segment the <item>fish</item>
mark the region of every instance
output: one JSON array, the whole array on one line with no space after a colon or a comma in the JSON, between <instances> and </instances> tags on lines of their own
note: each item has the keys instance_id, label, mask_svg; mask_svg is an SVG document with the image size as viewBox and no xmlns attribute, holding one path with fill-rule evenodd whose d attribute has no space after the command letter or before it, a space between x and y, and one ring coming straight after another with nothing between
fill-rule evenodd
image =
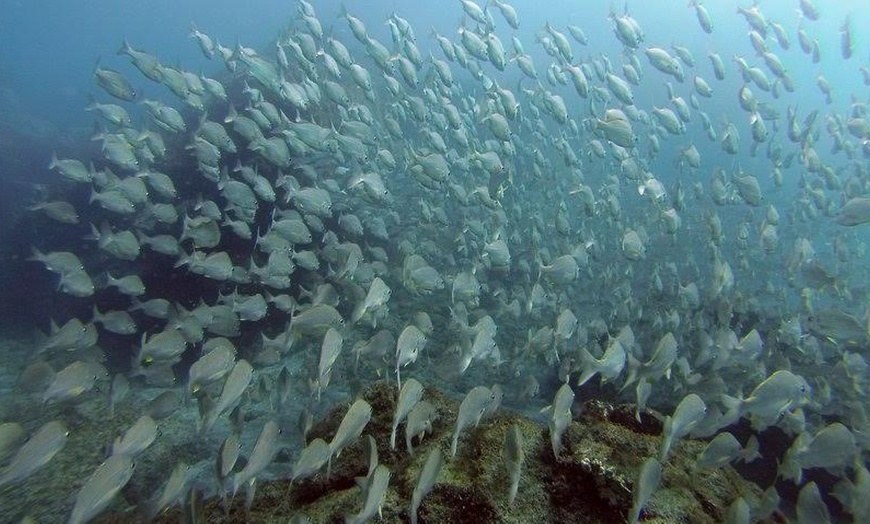
<instances>
[{"instance_id":1,"label":"fish","mask_svg":"<svg viewBox=\"0 0 870 524\"><path fill-rule=\"evenodd\" d=\"M635 523L639 521L640 515L643 508L649 499L658 487L661 481L662 466L653 456L646 459L641 467L638 478L633 487L633 504L628 514L627 521L630 523Z\"/></svg>"},{"instance_id":2,"label":"fish","mask_svg":"<svg viewBox=\"0 0 870 524\"><path fill-rule=\"evenodd\" d=\"M646 249L643 241L635 230L628 230L623 236L621 245L623 254L628 260L635 261L645 257Z\"/></svg>"},{"instance_id":3,"label":"fish","mask_svg":"<svg viewBox=\"0 0 870 524\"><path fill-rule=\"evenodd\" d=\"M161 393L148 402L145 409L147 415L156 421L167 417L174 413L181 402L181 396L175 391L169 390Z\"/></svg>"},{"instance_id":4,"label":"fish","mask_svg":"<svg viewBox=\"0 0 870 524\"><path fill-rule=\"evenodd\" d=\"M691 432L694 427L701 422L707 412L707 407L703 400L696 394L689 394L682 399L675 409L673 415L665 418L662 442L659 460L664 463L668 458L673 444L679 439Z\"/></svg>"},{"instance_id":5,"label":"fish","mask_svg":"<svg viewBox=\"0 0 870 524\"><path fill-rule=\"evenodd\" d=\"M390 298L391 294L391 290L380 277L375 277L371 284L364 300L355 307L350 321L355 324L361 320L368 312L384 306Z\"/></svg>"},{"instance_id":6,"label":"fish","mask_svg":"<svg viewBox=\"0 0 870 524\"><path fill-rule=\"evenodd\" d=\"M149 447L156 439L158 430L157 425L153 419L147 415L143 415L120 437L116 438L112 446L112 455L127 455L133 458Z\"/></svg>"},{"instance_id":7,"label":"fish","mask_svg":"<svg viewBox=\"0 0 870 524\"><path fill-rule=\"evenodd\" d=\"M98 364L80 361L75 361L58 372L42 396L43 404L62 402L75 398L93 389L101 374Z\"/></svg>"},{"instance_id":8,"label":"fish","mask_svg":"<svg viewBox=\"0 0 870 524\"><path fill-rule=\"evenodd\" d=\"M59 327L51 320L51 332L49 336L41 345L39 349L40 353L46 352L69 351L84 349L97 343L97 335L95 326L92 324L85 324L77 318L73 317L62 326Z\"/></svg>"},{"instance_id":9,"label":"fish","mask_svg":"<svg viewBox=\"0 0 870 524\"><path fill-rule=\"evenodd\" d=\"M755 387L745 399L723 395L721 399L728 411L726 415L726 420L735 420L743 415L749 415L758 419L763 423L772 424L785 412L799 407L807 403L812 392L810 386L802 376L796 375L786 370L777 370Z\"/></svg>"},{"instance_id":10,"label":"fish","mask_svg":"<svg viewBox=\"0 0 870 524\"><path fill-rule=\"evenodd\" d=\"M361 524L368 521L381 511L387 491L391 474L390 470L386 466L379 464L373 473L365 489L366 497L363 507L357 515L349 515L345 517L346 524Z\"/></svg>"},{"instance_id":11,"label":"fish","mask_svg":"<svg viewBox=\"0 0 870 524\"><path fill-rule=\"evenodd\" d=\"M329 444L330 456L328 463L330 466L332 457L339 456L343 449L358 439L371 419L372 411L371 405L363 399L357 399L349 408L342 420L335 434Z\"/></svg>"},{"instance_id":12,"label":"fish","mask_svg":"<svg viewBox=\"0 0 870 524\"><path fill-rule=\"evenodd\" d=\"M469 391L460 404L455 427L451 443L451 457L455 457L457 449L459 437L462 431L472 426L477 427L481 419L495 398L494 394L490 388L483 386L477 386Z\"/></svg>"},{"instance_id":13,"label":"fish","mask_svg":"<svg viewBox=\"0 0 870 524\"><path fill-rule=\"evenodd\" d=\"M800 14L804 17L812 21L817 21L820 15L818 10L811 0L800 0L799 5L800 10Z\"/></svg>"},{"instance_id":14,"label":"fish","mask_svg":"<svg viewBox=\"0 0 870 524\"><path fill-rule=\"evenodd\" d=\"M582 386L597 374L601 376L603 382L616 378L622 371L625 365L626 359L626 352L622 344L616 339L610 341L606 350L600 359L594 358L586 348L581 348L581 359L583 367L583 371L578 379L577 385Z\"/></svg>"},{"instance_id":15,"label":"fish","mask_svg":"<svg viewBox=\"0 0 870 524\"><path fill-rule=\"evenodd\" d=\"M238 434L234 432L230 432L222 442L217 455L215 464L217 477L222 486L226 480L235 468L238 459L241 453L241 445Z\"/></svg>"},{"instance_id":16,"label":"fish","mask_svg":"<svg viewBox=\"0 0 870 524\"><path fill-rule=\"evenodd\" d=\"M155 82L162 82L161 65L157 57L149 53L133 48L125 39L117 54L127 54L136 68L147 78Z\"/></svg>"},{"instance_id":17,"label":"fish","mask_svg":"<svg viewBox=\"0 0 870 524\"><path fill-rule=\"evenodd\" d=\"M362 355L368 358L373 358L382 357L396 345L396 340L394 335L389 330L383 329L375 333L369 340L362 340L355 344L353 351L355 358L354 367L358 370L359 359Z\"/></svg>"},{"instance_id":18,"label":"fish","mask_svg":"<svg viewBox=\"0 0 870 524\"><path fill-rule=\"evenodd\" d=\"M61 421L53 420L42 425L16 452L9 461L5 468L0 472L0 487L23 480L48 463L60 451L65 447L69 433L68 429Z\"/></svg>"},{"instance_id":19,"label":"fish","mask_svg":"<svg viewBox=\"0 0 870 524\"><path fill-rule=\"evenodd\" d=\"M419 442L427 432L432 433L432 424L438 417L435 407L429 402L424 400L417 403L408 414L405 426L405 434L406 448L410 456L413 454L412 438L417 437Z\"/></svg>"},{"instance_id":20,"label":"fish","mask_svg":"<svg viewBox=\"0 0 870 524\"><path fill-rule=\"evenodd\" d=\"M324 336L321 346L320 359L318 367L318 376L316 380L317 386L317 397L319 400L322 389L328 386L331 373L332 367L340 354L343 343L343 337L338 331L330 327Z\"/></svg>"},{"instance_id":21,"label":"fish","mask_svg":"<svg viewBox=\"0 0 870 524\"><path fill-rule=\"evenodd\" d=\"M430 451L424 464L412 493L409 511L410 519L412 524L416 524L418 520L418 514L419 508L423 500L432 489L436 483L440 472L443 466L443 456L441 450L436 447Z\"/></svg>"},{"instance_id":22,"label":"fish","mask_svg":"<svg viewBox=\"0 0 870 524\"><path fill-rule=\"evenodd\" d=\"M317 472L326 464L330 457L329 445L322 439L318 438L313 440L303 449L293 467L291 477L291 483L297 480L306 478Z\"/></svg>"},{"instance_id":23,"label":"fish","mask_svg":"<svg viewBox=\"0 0 870 524\"><path fill-rule=\"evenodd\" d=\"M391 449L396 449L396 434L398 427L422 398L423 391L423 387L421 383L415 379L411 378L404 385L400 391L393 419L390 440Z\"/></svg>"},{"instance_id":24,"label":"fish","mask_svg":"<svg viewBox=\"0 0 870 524\"><path fill-rule=\"evenodd\" d=\"M841 55L844 60L849 60L852 56L854 50L850 16L847 16L840 28L841 42L840 48L841 50Z\"/></svg>"},{"instance_id":25,"label":"fish","mask_svg":"<svg viewBox=\"0 0 870 524\"><path fill-rule=\"evenodd\" d=\"M550 434L551 446L554 456L558 458L563 449L562 438L565 432L573 419L572 408L574 400L574 393L569 384L565 383L557 391L553 402L548 408L544 408L548 411L548 426Z\"/></svg>"},{"instance_id":26,"label":"fish","mask_svg":"<svg viewBox=\"0 0 870 524\"><path fill-rule=\"evenodd\" d=\"M136 90L134 89L122 74L114 70L105 68L97 67L94 72L94 75L98 85L104 89L109 94L114 97L124 101L135 101L137 94Z\"/></svg>"},{"instance_id":27,"label":"fish","mask_svg":"<svg viewBox=\"0 0 870 524\"><path fill-rule=\"evenodd\" d=\"M398 387L401 391L401 385L400 370L409 364L416 362L420 352L427 342L427 338L415 325L408 325L403 329L398 338L396 344L396 365L395 369Z\"/></svg>"},{"instance_id":28,"label":"fish","mask_svg":"<svg viewBox=\"0 0 870 524\"><path fill-rule=\"evenodd\" d=\"M204 56L209 59L213 58L215 51L215 44L209 36L198 29L195 23L191 22L191 29L189 37L196 40Z\"/></svg>"},{"instance_id":29,"label":"fish","mask_svg":"<svg viewBox=\"0 0 870 524\"><path fill-rule=\"evenodd\" d=\"M32 255L28 260L36 261L42 263L48 270L62 275L79 271L84 271L84 265L78 256L70 252L56 252L42 253L35 247L31 247Z\"/></svg>"},{"instance_id":30,"label":"fish","mask_svg":"<svg viewBox=\"0 0 870 524\"><path fill-rule=\"evenodd\" d=\"M162 331L146 338L146 334L142 332L140 344L140 350L137 359L140 363L150 364L156 361L167 361L174 362L187 348L187 342L181 332L174 329Z\"/></svg>"},{"instance_id":31,"label":"fish","mask_svg":"<svg viewBox=\"0 0 870 524\"><path fill-rule=\"evenodd\" d=\"M806 433L801 433L786 452L778 472L778 477L793 481L798 484L802 482L802 473L804 469L823 468L833 472L838 471L852 463L857 451L855 439L850 430L842 424L835 422L824 427L812 436Z\"/></svg>"},{"instance_id":32,"label":"fish","mask_svg":"<svg viewBox=\"0 0 870 524\"><path fill-rule=\"evenodd\" d=\"M605 139L619 146L626 148L632 148L636 146L638 138L634 131L631 123L625 115L620 111L612 108L605 113L605 118L596 120L596 127L603 135Z\"/></svg>"},{"instance_id":33,"label":"fish","mask_svg":"<svg viewBox=\"0 0 870 524\"><path fill-rule=\"evenodd\" d=\"M280 449L279 438L281 431L277 423L269 419L264 425L251 452L247 462L242 469L234 474L231 481L233 494L237 493L241 486L246 485L250 488L253 484L256 478L272 461Z\"/></svg>"},{"instance_id":34,"label":"fish","mask_svg":"<svg viewBox=\"0 0 870 524\"><path fill-rule=\"evenodd\" d=\"M51 170L56 170L61 176L74 182L85 183L89 183L93 180L94 174L91 170L80 161L76 159L59 159L54 152L48 167Z\"/></svg>"},{"instance_id":35,"label":"fish","mask_svg":"<svg viewBox=\"0 0 870 524\"><path fill-rule=\"evenodd\" d=\"M290 322L289 330L295 334L317 336L325 334L330 328L339 329L344 326L345 322L340 313L333 307L328 304L317 304L293 316Z\"/></svg>"},{"instance_id":36,"label":"fish","mask_svg":"<svg viewBox=\"0 0 870 524\"><path fill-rule=\"evenodd\" d=\"M231 409L239 400L251 382L253 375L253 368L245 359L237 360L228 374L225 381L220 395L214 406L209 409L204 413L199 422L199 432L202 436L209 431L219 416Z\"/></svg>"},{"instance_id":37,"label":"fish","mask_svg":"<svg viewBox=\"0 0 870 524\"><path fill-rule=\"evenodd\" d=\"M187 491L190 472L190 466L181 460L173 469L168 479L161 489L156 492L145 504L145 514L150 519L154 519L160 514L170 509L177 504L182 505Z\"/></svg>"},{"instance_id":38,"label":"fish","mask_svg":"<svg viewBox=\"0 0 870 524\"><path fill-rule=\"evenodd\" d=\"M62 273L58 288L63 292L72 296L80 298L90 297L95 293L96 289L93 281L86 271L82 270L77 270L66 273Z\"/></svg>"},{"instance_id":39,"label":"fish","mask_svg":"<svg viewBox=\"0 0 870 524\"><path fill-rule=\"evenodd\" d=\"M705 33L710 34L713 32L713 22L708 12L700 0L692 0L688 6L695 8L695 13L699 24Z\"/></svg>"},{"instance_id":40,"label":"fish","mask_svg":"<svg viewBox=\"0 0 870 524\"><path fill-rule=\"evenodd\" d=\"M870 198L862 197L853 197L845 202L834 219L838 224L850 227L870 222Z\"/></svg>"},{"instance_id":41,"label":"fish","mask_svg":"<svg viewBox=\"0 0 870 524\"><path fill-rule=\"evenodd\" d=\"M217 345L207 352L190 366L188 374L188 388L190 393L195 394L203 387L223 378L232 369L235 364L235 360L236 350L232 343L225 341L228 343Z\"/></svg>"},{"instance_id":42,"label":"fish","mask_svg":"<svg viewBox=\"0 0 870 524\"><path fill-rule=\"evenodd\" d=\"M524 441L522 433L518 425L513 424L506 434L504 454L505 462L511 481L508 494L508 502L512 506L518 491L522 466L525 459L524 448Z\"/></svg>"},{"instance_id":43,"label":"fish","mask_svg":"<svg viewBox=\"0 0 870 524\"><path fill-rule=\"evenodd\" d=\"M101 324L104 329L113 333L123 335L131 335L138 332L138 327L130 315L125 311L112 311L105 313L100 313L94 304L92 322Z\"/></svg>"},{"instance_id":44,"label":"fish","mask_svg":"<svg viewBox=\"0 0 870 524\"><path fill-rule=\"evenodd\" d=\"M796 508L797 520L800 522L809 522L828 523L832 522L831 516L826 504L823 499L816 482L812 481L805 484L798 493Z\"/></svg>"},{"instance_id":45,"label":"fish","mask_svg":"<svg viewBox=\"0 0 870 524\"><path fill-rule=\"evenodd\" d=\"M40 211L53 220L65 224L78 224L80 219L78 213L73 205L65 201L40 202L27 208L28 210L35 211Z\"/></svg>"},{"instance_id":46,"label":"fish","mask_svg":"<svg viewBox=\"0 0 870 524\"><path fill-rule=\"evenodd\" d=\"M122 455L111 455L94 471L76 495L76 502L68 520L68 524L82 524L89 521L105 509L114 497L129 481L134 471L134 465L130 456Z\"/></svg>"},{"instance_id":47,"label":"fish","mask_svg":"<svg viewBox=\"0 0 870 524\"><path fill-rule=\"evenodd\" d=\"M545 276L555 285L564 285L569 284L575 281L579 274L579 267L573 256L569 255L562 255L554 260L548 265L540 264L540 273Z\"/></svg>"},{"instance_id":48,"label":"fish","mask_svg":"<svg viewBox=\"0 0 870 524\"><path fill-rule=\"evenodd\" d=\"M8 454L23 440L25 433L23 428L18 422L6 422L1 424L0 425L0 461L3 461Z\"/></svg>"},{"instance_id":49,"label":"fish","mask_svg":"<svg viewBox=\"0 0 870 524\"><path fill-rule=\"evenodd\" d=\"M696 463L699 468L707 469L724 466L734 460L740 460L745 463L753 462L761 456L758 450L758 442L754 435L748 439L745 449L731 433L727 432L723 432L716 435L714 439L710 441L698 457Z\"/></svg>"}]
</instances>

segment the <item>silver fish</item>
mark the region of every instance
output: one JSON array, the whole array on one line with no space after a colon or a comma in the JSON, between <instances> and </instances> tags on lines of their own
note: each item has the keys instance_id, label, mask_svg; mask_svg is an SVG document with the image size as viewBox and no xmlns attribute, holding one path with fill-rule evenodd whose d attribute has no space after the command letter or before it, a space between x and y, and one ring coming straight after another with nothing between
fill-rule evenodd
<instances>
[{"instance_id":1,"label":"silver fish","mask_svg":"<svg viewBox=\"0 0 870 524\"><path fill-rule=\"evenodd\" d=\"M467 393L460 405L451 444L451 457L455 457L460 434L467 428L472 426L476 427L494 399L493 391L489 388L484 386L477 386Z\"/></svg>"},{"instance_id":2,"label":"silver fish","mask_svg":"<svg viewBox=\"0 0 870 524\"><path fill-rule=\"evenodd\" d=\"M372 311L385 305L391 295L391 291L381 278L375 277L371 284L364 300L355 307L350 321L355 324L366 315L367 312Z\"/></svg>"},{"instance_id":3,"label":"silver fish","mask_svg":"<svg viewBox=\"0 0 870 524\"><path fill-rule=\"evenodd\" d=\"M65 425L59 421L50 421L42 426L30 439L21 446L0 475L0 487L13 482L21 481L46 464L65 446L69 432Z\"/></svg>"},{"instance_id":4,"label":"silver fish","mask_svg":"<svg viewBox=\"0 0 870 524\"><path fill-rule=\"evenodd\" d=\"M400 369L416 361L427 340L426 336L414 325L408 325L402 331L396 343L396 371L398 387L401 389Z\"/></svg>"},{"instance_id":5,"label":"silver fish","mask_svg":"<svg viewBox=\"0 0 870 524\"><path fill-rule=\"evenodd\" d=\"M64 177L75 182L80 182L84 183L92 181L94 174L81 161L74 159L60 159L53 153L51 161L49 165L49 169L56 170Z\"/></svg>"},{"instance_id":6,"label":"silver fish","mask_svg":"<svg viewBox=\"0 0 870 524\"><path fill-rule=\"evenodd\" d=\"M168 361L173 362L187 349L187 342L181 332L175 329L169 329L157 333L146 339L146 335L144 332L141 337L141 343L138 360L141 363L149 364L156 361Z\"/></svg>"},{"instance_id":7,"label":"silver fish","mask_svg":"<svg viewBox=\"0 0 870 524\"><path fill-rule=\"evenodd\" d=\"M138 328L135 322L129 314L125 311L111 311L104 313L100 313L94 304L93 309L93 322L101 324L105 330L118 334L125 335L130 335L138 332Z\"/></svg>"},{"instance_id":8,"label":"silver fish","mask_svg":"<svg viewBox=\"0 0 870 524\"><path fill-rule=\"evenodd\" d=\"M521 475L521 469L524 461L523 436L519 427L515 423L508 431L505 440L505 447L504 454L506 466L511 480L508 496L508 503L512 505L517 494Z\"/></svg>"},{"instance_id":9,"label":"silver fish","mask_svg":"<svg viewBox=\"0 0 870 524\"><path fill-rule=\"evenodd\" d=\"M548 424L552 449L554 456L558 457L563 449L562 441L562 437L573 419L572 410L574 399L574 393L569 384L564 383L556 393L553 403L549 409L549 420Z\"/></svg>"},{"instance_id":10,"label":"silver fish","mask_svg":"<svg viewBox=\"0 0 870 524\"><path fill-rule=\"evenodd\" d=\"M676 407L672 416L666 417L664 425L662 442L660 454L660 461L666 461L670 453L670 449L675 441L690 433L693 428L703 419L707 412L707 407L701 398L695 394L689 394L684 397Z\"/></svg>"},{"instance_id":11,"label":"silver fish","mask_svg":"<svg viewBox=\"0 0 870 524\"><path fill-rule=\"evenodd\" d=\"M232 492L235 494L242 485L249 484L253 484L256 478L272 461L280 448L278 440L281 431L277 424L271 420L266 422L243 469L238 472L233 476L232 483Z\"/></svg>"},{"instance_id":12,"label":"silver fish","mask_svg":"<svg viewBox=\"0 0 870 524\"><path fill-rule=\"evenodd\" d=\"M191 470L190 466L183 462L179 462L173 470L162 489L158 490L150 500L145 503L145 513L149 519L154 519L160 514L178 504L183 504L187 489L189 475Z\"/></svg>"},{"instance_id":13,"label":"silver fish","mask_svg":"<svg viewBox=\"0 0 870 524\"><path fill-rule=\"evenodd\" d=\"M745 463L751 462L761 457L758 451L758 442L755 436L751 436L744 448L731 433L724 432L717 435L705 448L699 455L696 464L702 468L711 468L723 466L728 463L734 460L740 460Z\"/></svg>"},{"instance_id":14,"label":"silver fish","mask_svg":"<svg viewBox=\"0 0 870 524\"><path fill-rule=\"evenodd\" d=\"M41 211L48 217L58 222L66 224L77 224L79 221L79 216L74 206L64 201L56 201L52 202L43 202L29 207L28 209L32 211Z\"/></svg>"},{"instance_id":15,"label":"silver fish","mask_svg":"<svg viewBox=\"0 0 870 524\"><path fill-rule=\"evenodd\" d=\"M154 420L148 415L143 415L125 432L123 436L116 438L112 447L112 455L127 455L133 458L146 449L153 443L157 435L157 426Z\"/></svg>"},{"instance_id":16,"label":"silver fish","mask_svg":"<svg viewBox=\"0 0 870 524\"><path fill-rule=\"evenodd\" d=\"M643 507L658 487L660 483L661 479L662 466L654 457L648 457L641 467L638 478L633 489L633 504L631 509L628 514L627 521L632 524L638 522Z\"/></svg>"},{"instance_id":17,"label":"silver fish","mask_svg":"<svg viewBox=\"0 0 870 524\"><path fill-rule=\"evenodd\" d=\"M74 398L93 389L99 376L98 372L92 363L88 363L80 361L75 361L57 373L47 389L43 394L43 403L58 402Z\"/></svg>"},{"instance_id":18,"label":"silver fish","mask_svg":"<svg viewBox=\"0 0 870 524\"><path fill-rule=\"evenodd\" d=\"M97 67L95 71L95 76L98 85L111 95L119 99L126 101L134 101L137 95L136 91L124 77L119 72L109 69Z\"/></svg>"},{"instance_id":19,"label":"silver fish","mask_svg":"<svg viewBox=\"0 0 870 524\"><path fill-rule=\"evenodd\" d=\"M349 515L345 517L346 524L362 524L367 522L380 512L385 498L391 474L390 470L385 465L378 465L373 474L366 489L366 499L363 507L359 513L353 516Z\"/></svg>"},{"instance_id":20,"label":"silver fish","mask_svg":"<svg viewBox=\"0 0 870 524\"><path fill-rule=\"evenodd\" d=\"M24 430L21 425L15 422L0 423L0 461L2 461L19 443L24 437Z\"/></svg>"},{"instance_id":21,"label":"silver fish","mask_svg":"<svg viewBox=\"0 0 870 524\"><path fill-rule=\"evenodd\" d=\"M414 407L421 399L423 394L423 387L421 383L415 379L411 378L405 384L400 391L393 418L390 442L392 450L396 448L396 434L398 426L402 423Z\"/></svg>"},{"instance_id":22,"label":"silver fish","mask_svg":"<svg viewBox=\"0 0 870 524\"><path fill-rule=\"evenodd\" d=\"M85 483L76 496L76 502L67 524L84 524L99 514L111 501L118 492L129 482L134 470L134 465L130 457L126 455L112 455L98 467Z\"/></svg>"},{"instance_id":23,"label":"silver fish","mask_svg":"<svg viewBox=\"0 0 870 524\"><path fill-rule=\"evenodd\" d=\"M214 406L204 414L200 422L200 434L206 434L216 421L219 416L226 412L237 403L250 383L253 376L253 368L246 360L242 359L236 362L226 379L220 396Z\"/></svg>"},{"instance_id":24,"label":"silver fish","mask_svg":"<svg viewBox=\"0 0 870 524\"><path fill-rule=\"evenodd\" d=\"M431 433L434 420L438 417L435 407L429 401L420 401L414 407L407 416L405 427L405 434L406 448L410 456L413 455L412 438L417 437L420 441L427 432Z\"/></svg>"},{"instance_id":25,"label":"silver fish","mask_svg":"<svg viewBox=\"0 0 870 524\"><path fill-rule=\"evenodd\" d=\"M191 393L197 393L201 388L222 378L231 370L235 363L235 347L230 343L228 344L221 344L207 352L190 366L188 377L188 388Z\"/></svg>"},{"instance_id":26,"label":"silver fish","mask_svg":"<svg viewBox=\"0 0 870 524\"><path fill-rule=\"evenodd\" d=\"M811 390L805 379L786 370L778 370L758 385L747 398L743 399L723 395L722 400L729 412L725 415L727 420L735 420L742 415L751 415L768 424L772 424L785 412L801 406L809 401Z\"/></svg>"},{"instance_id":27,"label":"silver fish","mask_svg":"<svg viewBox=\"0 0 870 524\"><path fill-rule=\"evenodd\" d=\"M330 454L329 465L333 456L339 456L342 450L347 446L357 440L362 433L371 418L372 412L372 408L370 404L362 399L358 399L352 404L343 418L333 438L329 444Z\"/></svg>"},{"instance_id":28,"label":"silver fish","mask_svg":"<svg viewBox=\"0 0 870 524\"><path fill-rule=\"evenodd\" d=\"M412 524L417 524L417 515L420 505L425 497L432 489L437 481L438 476L443 466L443 456L441 451L438 447L434 447L430 452L421 471L416 484L412 493L410 508L410 519Z\"/></svg>"},{"instance_id":29,"label":"silver fish","mask_svg":"<svg viewBox=\"0 0 870 524\"><path fill-rule=\"evenodd\" d=\"M318 367L317 386L317 398L320 398L321 391L327 387L330 379L332 368L341 352L343 344L343 337L338 331L333 328L329 328L325 335L321 346L320 359Z\"/></svg>"},{"instance_id":30,"label":"silver fish","mask_svg":"<svg viewBox=\"0 0 870 524\"><path fill-rule=\"evenodd\" d=\"M317 472L326 464L330 457L329 445L322 439L318 438L311 441L302 451L299 457L293 467L291 477L291 483L297 480L306 478Z\"/></svg>"},{"instance_id":31,"label":"silver fish","mask_svg":"<svg viewBox=\"0 0 870 524\"><path fill-rule=\"evenodd\" d=\"M832 522L830 513L817 485L814 481L804 485L799 492L796 507L797 523L810 523L827 524Z\"/></svg>"}]
</instances>

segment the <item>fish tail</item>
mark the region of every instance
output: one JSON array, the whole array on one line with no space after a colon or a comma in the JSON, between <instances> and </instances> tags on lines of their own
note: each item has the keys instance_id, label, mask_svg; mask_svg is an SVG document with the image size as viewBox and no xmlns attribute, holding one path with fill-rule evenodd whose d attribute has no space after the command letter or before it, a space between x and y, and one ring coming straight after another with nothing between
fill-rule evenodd
<instances>
[{"instance_id":1,"label":"fish tail","mask_svg":"<svg viewBox=\"0 0 870 524\"><path fill-rule=\"evenodd\" d=\"M121 55L122 54L126 54L130 55L132 50L132 48L125 37L124 37L120 48L117 53L117 54Z\"/></svg>"},{"instance_id":2,"label":"fish tail","mask_svg":"<svg viewBox=\"0 0 870 524\"><path fill-rule=\"evenodd\" d=\"M738 419L744 402L742 399L723 394L720 397L720 401L726 409L725 419L729 420L734 420Z\"/></svg>"},{"instance_id":3,"label":"fish tail","mask_svg":"<svg viewBox=\"0 0 870 524\"><path fill-rule=\"evenodd\" d=\"M753 434L747 442L746 446L742 451L740 455L741 461L745 463L749 463L754 461L761 457L759 450L759 444L757 438Z\"/></svg>"}]
</instances>

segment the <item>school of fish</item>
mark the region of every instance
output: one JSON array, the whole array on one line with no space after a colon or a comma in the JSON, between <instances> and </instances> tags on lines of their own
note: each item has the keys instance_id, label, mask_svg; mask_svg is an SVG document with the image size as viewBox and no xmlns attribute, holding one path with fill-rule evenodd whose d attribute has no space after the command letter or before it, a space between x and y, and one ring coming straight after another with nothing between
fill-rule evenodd
<instances>
[{"instance_id":1,"label":"school of fish","mask_svg":"<svg viewBox=\"0 0 870 524\"><path fill-rule=\"evenodd\" d=\"M445 461L460 460L464 432L504 408L541 407L555 458L565 452L565 434L581 402L597 396L665 414L661 451L639 469L628 522L642 518L644 505L667 476L666 463L686 437L710 440L697 462L700 470L767 457L755 436L742 442L726 429L745 418L756 433L776 426L794 441L778 462L777 477L798 485L797 522L832 519L816 482L805 482L806 471L822 468L838 479L827 492L856 523L870 521L870 415L867 410L870 303L866 281L866 223L870 221L870 66L847 18L837 38L842 68L861 72L863 84L846 91L824 79L793 76L789 64L822 60L814 24L825 12L810 0L799 0L794 20L769 20L761 3L727 12L692 0L696 38L717 31L716 18L740 16L755 54L733 57L648 39L628 8L603 20L551 20L541 28L525 28L521 9L503 0L443 2L463 20L455 27L431 28L397 14L374 21L352 12L318 13L312 3L298 0L291 27L266 50L225 46L194 24L190 36L216 67L207 76L170 65L125 40L119 52L143 75L135 80L101 63L94 74L100 97L87 107L99 121L96 158L46 158L58 181L46 200L30 207L69 239L34 238L31 258L56 277L58 293L83 312L51 311L50 326L19 381L36 408L104 396L108 417L145 386L162 392L128 430L110 442L104 463L77 484L68 522L86 522L103 511L136 473L135 464L161 436L161 420L183 410L199 410L189 438L210 448L214 474L212 491L228 500L243 491L250 508L258 479L327 474L345 448L364 441L373 406L354 399L330 443L318 438L292 448L285 427L306 436L313 416L347 395L352 381L396 380L391 447L407 453L435 424L453 427L451 449L431 452L409 503L412 522ZM0 489L51 465L76 426L62 417L27 432L17 420L0 423ZM148 519L189 501L194 479L185 456L139 508ZM376 519L394 472L378 462L374 441L355 523ZM760 501L737 499L727 513L733 523L767 518L782 505L773 484ZM504 446L512 500L522 488L522 434L513 427ZM455 420L439 417L423 391L430 385L464 396ZM600 54L581 26L608 23L620 54ZM282 447L294 450L291 469L270 467ZM241 448L241 426L255 428L256 442ZM837 113L832 102L852 99L847 112ZM385 23L391 40L377 40Z\"/></svg>"}]
</instances>

